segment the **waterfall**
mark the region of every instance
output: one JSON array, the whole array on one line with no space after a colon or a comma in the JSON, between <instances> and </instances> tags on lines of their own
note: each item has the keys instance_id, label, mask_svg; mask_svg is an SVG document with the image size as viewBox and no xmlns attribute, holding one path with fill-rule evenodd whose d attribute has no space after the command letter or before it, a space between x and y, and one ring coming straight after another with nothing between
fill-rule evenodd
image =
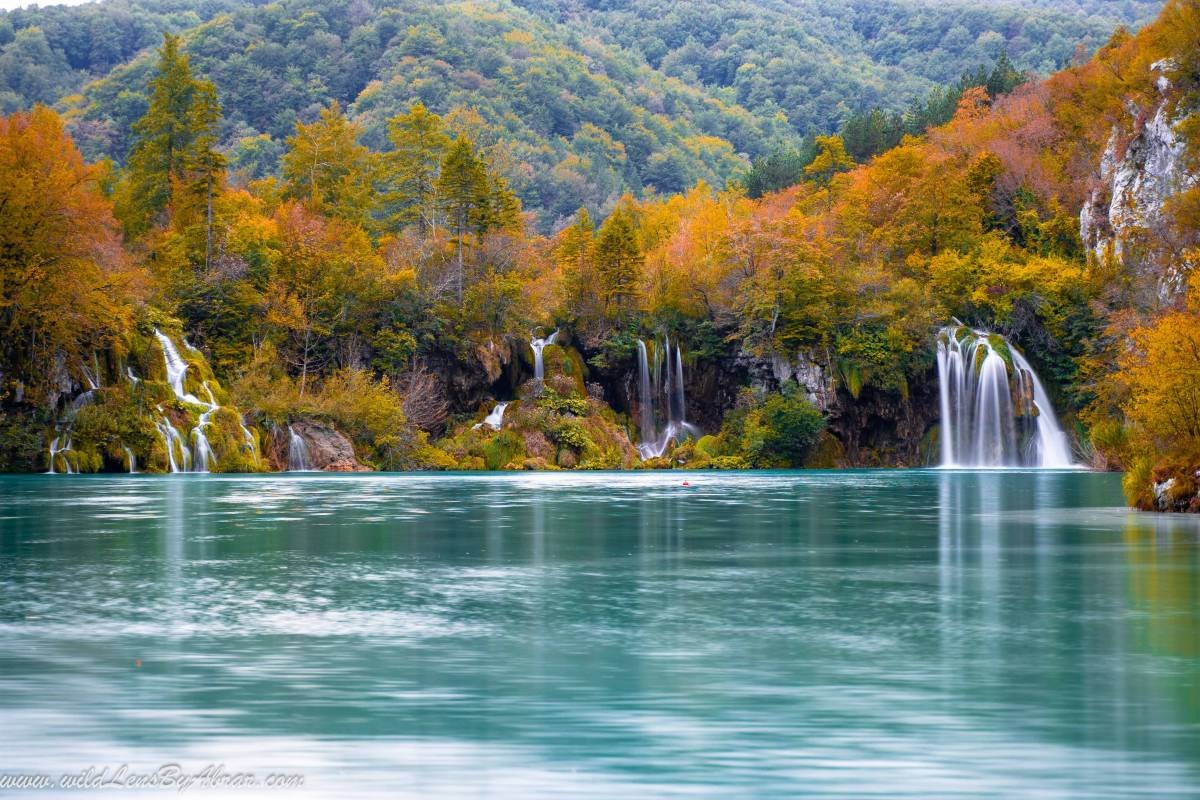
<instances>
[{"instance_id":1,"label":"waterfall","mask_svg":"<svg viewBox=\"0 0 1200 800\"><path fill-rule=\"evenodd\" d=\"M195 472L209 472L210 460L213 465L217 464L217 459L207 439L205 429L208 425L213 414L219 409L211 390L206 381L203 386L209 397L208 409L199 416L198 423L191 433L194 441L195 463Z\"/></svg>"},{"instance_id":2,"label":"waterfall","mask_svg":"<svg viewBox=\"0 0 1200 800\"><path fill-rule=\"evenodd\" d=\"M209 472L211 466L217 464L217 458L207 438L205 430L210 423L212 415L220 408L206 380L202 385L209 398L205 401L186 391L185 382L188 365L170 338L156 328L155 335L163 349L167 380L177 398L183 402L205 408L188 437L194 448L194 464L185 442L170 422L163 416L159 430L167 447L171 471L184 471ZM171 443L178 441L181 451L180 463L175 462ZM183 339L185 346L190 350L196 350Z\"/></svg>"},{"instance_id":3,"label":"waterfall","mask_svg":"<svg viewBox=\"0 0 1200 800\"><path fill-rule=\"evenodd\" d=\"M177 398L199 404L198 400L187 400L193 396L185 392L184 383L188 366L179 353L173 342L156 327L155 334L163 350L167 377L167 381Z\"/></svg>"},{"instance_id":4,"label":"waterfall","mask_svg":"<svg viewBox=\"0 0 1200 800\"><path fill-rule=\"evenodd\" d=\"M258 455L256 443L253 433L246 424L243 418L240 422L240 427L243 434L246 445L251 456L254 461L258 461Z\"/></svg>"},{"instance_id":5,"label":"waterfall","mask_svg":"<svg viewBox=\"0 0 1200 800\"><path fill-rule=\"evenodd\" d=\"M71 434L75 419L81 409L94 401L96 385L89 377L89 382L93 387L74 398L67 406L63 416L55 430L56 434L49 447L49 466L47 474L58 474L55 465L56 456L60 453L64 454L64 474L77 474L77 470L65 454L73 451Z\"/></svg>"},{"instance_id":6,"label":"waterfall","mask_svg":"<svg viewBox=\"0 0 1200 800\"><path fill-rule=\"evenodd\" d=\"M483 421L472 426L472 429L477 429L486 425L494 430L498 430L502 427L503 417L505 410L509 404L509 401L497 403L492 410Z\"/></svg>"},{"instance_id":7,"label":"waterfall","mask_svg":"<svg viewBox=\"0 0 1200 800\"><path fill-rule=\"evenodd\" d=\"M676 368L674 380L671 385L672 393L671 399L675 407L676 411L674 417L679 423L686 425L685 419L686 415L686 401L684 391L684 378L681 349L677 343L676 348Z\"/></svg>"},{"instance_id":8,"label":"waterfall","mask_svg":"<svg viewBox=\"0 0 1200 800\"><path fill-rule=\"evenodd\" d=\"M640 424L639 437L644 442L649 442L655 438L654 421L651 393L649 363L647 349L645 342L639 339L638 344L639 374L639 412Z\"/></svg>"},{"instance_id":9,"label":"waterfall","mask_svg":"<svg viewBox=\"0 0 1200 800\"><path fill-rule=\"evenodd\" d=\"M556 329L551 335L545 338L538 338L535 333L531 333L531 348L534 354L535 368L535 378L540 381L544 379L543 349L548 345L554 344L559 331Z\"/></svg>"},{"instance_id":10,"label":"waterfall","mask_svg":"<svg viewBox=\"0 0 1200 800\"><path fill-rule=\"evenodd\" d=\"M307 442L298 434L294 430L292 426L288 425L289 440L288 451L288 471L312 471L313 469Z\"/></svg>"},{"instance_id":11,"label":"waterfall","mask_svg":"<svg viewBox=\"0 0 1200 800\"><path fill-rule=\"evenodd\" d=\"M937 356L941 418L941 454L943 467L1073 467L1069 439L1059 424L1048 396L1034 370L1025 357L1002 336L960 325L945 327L938 335Z\"/></svg>"},{"instance_id":12,"label":"waterfall","mask_svg":"<svg viewBox=\"0 0 1200 800\"><path fill-rule=\"evenodd\" d=\"M135 456L132 450L127 446L122 446L127 456L128 462L128 472L132 475L137 473Z\"/></svg>"},{"instance_id":13,"label":"waterfall","mask_svg":"<svg viewBox=\"0 0 1200 800\"><path fill-rule=\"evenodd\" d=\"M50 462L47 474L58 474L55 465L56 456L61 453L66 454L72 450L69 428L67 433L58 433L51 442L49 447L50 453ZM77 474L69 458L64 455L64 474Z\"/></svg>"},{"instance_id":14,"label":"waterfall","mask_svg":"<svg viewBox=\"0 0 1200 800\"><path fill-rule=\"evenodd\" d=\"M169 471L173 473L191 471L191 453L179 432L165 415L161 406L156 406L160 416L155 421L155 425L163 442L168 458ZM177 451L179 455L178 461L176 457Z\"/></svg>"},{"instance_id":15,"label":"waterfall","mask_svg":"<svg viewBox=\"0 0 1200 800\"><path fill-rule=\"evenodd\" d=\"M699 437L698 429L686 421L686 404L682 353L679 345L675 345L673 364L671 344L665 334L661 346L655 343L653 369L651 365L646 343L639 340L638 345L640 442L636 448L643 459L660 457L666 454L673 444L683 441L689 436ZM658 427L660 418L665 416L663 428Z\"/></svg>"},{"instance_id":16,"label":"waterfall","mask_svg":"<svg viewBox=\"0 0 1200 800\"><path fill-rule=\"evenodd\" d=\"M81 365L84 376L88 383L90 391L100 388L99 380L101 375L97 355L93 350L92 359L92 369L89 369L87 365Z\"/></svg>"}]
</instances>

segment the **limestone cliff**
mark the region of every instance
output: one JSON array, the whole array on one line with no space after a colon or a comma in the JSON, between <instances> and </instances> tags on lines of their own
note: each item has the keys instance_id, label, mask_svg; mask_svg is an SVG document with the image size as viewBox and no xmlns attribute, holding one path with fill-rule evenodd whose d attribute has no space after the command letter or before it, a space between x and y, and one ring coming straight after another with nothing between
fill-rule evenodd
<instances>
[{"instance_id":1,"label":"limestone cliff","mask_svg":"<svg viewBox=\"0 0 1200 800\"><path fill-rule=\"evenodd\" d=\"M1113 129L1100 162L1099 174L1080 213L1080 237L1091 258L1102 259L1111 257L1153 286L1160 302L1169 303L1184 289L1184 277L1193 265L1186 249L1195 243L1195 231L1182 238L1172 227L1165 209L1170 199L1196 185L1200 176L1187 168L1184 143L1176 130L1176 123L1189 112L1176 106L1171 83L1165 74L1174 66L1169 60L1155 62L1150 68L1157 74L1158 99L1152 107L1144 107L1132 102L1128 103L1129 125Z\"/></svg>"}]
</instances>

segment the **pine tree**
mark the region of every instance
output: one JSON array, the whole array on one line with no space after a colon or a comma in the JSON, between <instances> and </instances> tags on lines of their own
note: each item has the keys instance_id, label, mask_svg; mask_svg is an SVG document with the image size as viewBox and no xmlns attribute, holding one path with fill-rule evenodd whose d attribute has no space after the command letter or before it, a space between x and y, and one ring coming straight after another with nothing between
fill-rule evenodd
<instances>
[{"instance_id":1,"label":"pine tree","mask_svg":"<svg viewBox=\"0 0 1200 800\"><path fill-rule=\"evenodd\" d=\"M597 292L595 262L595 244L594 226L586 208L579 208L575 222L560 233L555 255L563 277L564 293L564 303L567 310L577 318L586 318L599 312Z\"/></svg>"},{"instance_id":2,"label":"pine tree","mask_svg":"<svg viewBox=\"0 0 1200 800\"><path fill-rule=\"evenodd\" d=\"M191 199L203 199L205 224L205 270L211 269L213 244L213 197L222 180L227 160L216 148L221 111L214 84L209 81L200 81L196 85L193 102L189 114L189 128L194 134L194 138L185 155L184 162L188 175L187 189Z\"/></svg>"},{"instance_id":3,"label":"pine tree","mask_svg":"<svg viewBox=\"0 0 1200 800\"><path fill-rule=\"evenodd\" d=\"M976 85L983 85L990 97L995 98L1010 92L1028 80L1027 76L1015 68L1010 59L1006 49L1000 54L992 71L985 81Z\"/></svg>"},{"instance_id":4,"label":"pine tree","mask_svg":"<svg viewBox=\"0 0 1200 800\"><path fill-rule=\"evenodd\" d=\"M167 33L158 51L159 61L155 77L150 82L151 100L145 115L134 124L132 130L135 142L129 156L125 200L122 204L122 217L129 235L136 235L148 229L167 209L170 203L173 183L183 177L186 156L196 136L192 109L197 83L192 76L187 56L181 50L181 39L177 36Z\"/></svg>"},{"instance_id":5,"label":"pine tree","mask_svg":"<svg viewBox=\"0 0 1200 800\"><path fill-rule=\"evenodd\" d=\"M509 187L506 180L502 176L495 174L489 174L488 179L489 196L488 201L488 216L485 227L488 230L519 231L522 223L521 214L521 201Z\"/></svg>"},{"instance_id":6,"label":"pine tree","mask_svg":"<svg viewBox=\"0 0 1200 800\"><path fill-rule=\"evenodd\" d=\"M393 149L384 156L384 179L388 188L383 200L386 226L394 230L415 222L422 234L431 229L436 230L437 210L437 185L442 159L450 141L444 132L442 119L419 103L410 108L409 113L391 118L388 122L388 136Z\"/></svg>"},{"instance_id":7,"label":"pine tree","mask_svg":"<svg viewBox=\"0 0 1200 800\"><path fill-rule=\"evenodd\" d=\"M644 261L629 212L619 207L609 217L601 228L595 247L595 259L606 306L616 308L619 314L626 310L628 303L634 297Z\"/></svg>"},{"instance_id":8,"label":"pine tree","mask_svg":"<svg viewBox=\"0 0 1200 800\"><path fill-rule=\"evenodd\" d=\"M487 226L489 214L489 183L484 164L476 157L472 142L463 135L452 144L442 164L437 186L441 202L456 242L457 256L456 291L458 303L461 308L463 297L464 241L470 234L481 235Z\"/></svg>"}]
</instances>

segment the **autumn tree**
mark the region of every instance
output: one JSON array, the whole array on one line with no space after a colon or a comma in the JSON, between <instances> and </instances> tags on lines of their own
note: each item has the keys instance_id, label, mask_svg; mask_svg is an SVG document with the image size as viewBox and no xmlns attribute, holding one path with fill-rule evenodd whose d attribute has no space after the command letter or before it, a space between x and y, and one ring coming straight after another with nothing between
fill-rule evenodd
<instances>
[{"instance_id":1,"label":"autumn tree","mask_svg":"<svg viewBox=\"0 0 1200 800\"><path fill-rule=\"evenodd\" d=\"M636 293L644 260L638 241L630 212L624 208L619 207L609 217L601 228L595 244L596 271L606 307L620 315L627 311Z\"/></svg>"},{"instance_id":2,"label":"autumn tree","mask_svg":"<svg viewBox=\"0 0 1200 800\"><path fill-rule=\"evenodd\" d=\"M336 216L356 224L364 225L375 201L374 183L377 171L376 157L365 147L359 144L360 127L346 118L339 104L335 101L321 112L317 120L309 124L297 123L295 132L287 141L288 149L281 162L287 197L305 201L313 209Z\"/></svg>"},{"instance_id":3,"label":"autumn tree","mask_svg":"<svg viewBox=\"0 0 1200 800\"><path fill-rule=\"evenodd\" d=\"M53 402L59 391L52 364L61 363L78 376L81 363L90 363L92 351L110 345L130 322L129 292L134 274L128 270L109 202L100 190L101 169L87 165L54 112L40 105L31 111L0 119L0 399L15 392L24 395L26 401Z\"/></svg>"},{"instance_id":4,"label":"autumn tree","mask_svg":"<svg viewBox=\"0 0 1200 800\"><path fill-rule=\"evenodd\" d=\"M1132 346L1121 359L1119 380L1126 386L1128 398L1123 407L1125 414L1153 448L1161 452L1178 449L1200 455L1200 314L1191 310L1169 312L1152 324L1140 328L1133 335Z\"/></svg>"},{"instance_id":5,"label":"autumn tree","mask_svg":"<svg viewBox=\"0 0 1200 800\"><path fill-rule=\"evenodd\" d=\"M564 229L558 236L555 256L562 278L562 302L564 314L586 320L594 317L599 313L602 300L598 292L595 258L595 235L594 226L586 208L580 208L573 223Z\"/></svg>"},{"instance_id":6,"label":"autumn tree","mask_svg":"<svg viewBox=\"0 0 1200 800\"><path fill-rule=\"evenodd\" d=\"M266 298L267 323L281 354L299 376L299 392L305 394L312 373L329 365L349 367L358 366L353 348L372 326L371 309L381 296L383 265L362 228L342 219L323 217L301 203L287 202L275 214L281 243L278 261Z\"/></svg>"},{"instance_id":7,"label":"autumn tree","mask_svg":"<svg viewBox=\"0 0 1200 800\"><path fill-rule=\"evenodd\" d=\"M832 205L832 183L835 176L839 173L847 171L854 166L854 161L846 152L844 141L840 135L816 136L814 141L817 151L815 158L804 168L804 174L812 180L827 193L827 207Z\"/></svg>"}]
</instances>

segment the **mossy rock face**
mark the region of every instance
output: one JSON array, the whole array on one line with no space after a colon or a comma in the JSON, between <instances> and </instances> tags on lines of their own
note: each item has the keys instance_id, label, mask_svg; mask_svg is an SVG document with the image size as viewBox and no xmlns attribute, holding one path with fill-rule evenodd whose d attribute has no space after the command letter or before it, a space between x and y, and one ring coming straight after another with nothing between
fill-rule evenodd
<instances>
[{"instance_id":1,"label":"mossy rock face","mask_svg":"<svg viewBox=\"0 0 1200 800\"><path fill-rule=\"evenodd\" d=\"M586 397L586 384L587 370L585 362L579 352L573 348L555 344L544 347L543 358L545 381L547 385L553 385L560 394ZM569 381L570 391L566 390Z\"/></svg>"},{"instance_id":2,"label":"mossy rock face","mask_svg":"<svg viewBox=\"0 0 1200 800\"><path fill-rule=\"evenodd\" d=\"M697 457L702 458L716 458L719 454L720 441L716 436L710 435L705 435L698 440L694 446L694 450Z\"/></svg>"},{"instance_id":3,"label":"mossy rock face","mask_svg":"<svg viewBox=\"0 0 1200 800\"><path fill-rule=\"evenodd\" d=\"M483 458L487 469L496 470L516 459L525 457L523 438L514 431L510 430L502 430L483 445Z\"/></svg>"},{"instance_id":4,"label":"mossy rock face","mask_svg":"<svg viewBox=\"0 0 1200 800\"><path fill-rule=\"evenodd\" d=\"M215 378L202 353L183 344L183 337L177 325L154 311L138 321L136 328L103 359L96 357L103 385L90 393L91 402L69 411L56 425L71 439L73 455L70 451L55 462L67 461L75 471L128 471L130 450L139 472L169 472L170 459L155 421L166 418L176 428L184 444L194 451L195 432L210 396L220 407L210 417L204 433L216 458L208 467L215 472L247 472L264 470L267 466L258 455L259 437L251 430L252 447L242 429L241 415L228 405L228 395ZM203 402L199 405L180 400L166 381L165 359L162 345L153 332L156 326L170 338L188 366L183 389ZM183 467L182 450L173 444L176 465Z\"/></svg>"},{"instance_id":5,"label":"mossy rock face","mask_svg":"<svg viewBox=\"0 0 1200 800\"><path fill-rule=\"evenodd\" d=\"M804 462L804 467L814 469L836 469L845 463L845 450L841 441L830 432L824 431L817 443Z\"/></svg>"},{"instance_id":6,"label":"mossy rock face","mask_svg":"<svg viewBox=\"0 0 1200 800\"><path fill-rule=\"evenodd\" d=\"M544 384L531 381L525 384L518 399L511 402L505 412L502 431L495 431L486 426L474 430L468 422L461 423L455 431L436 444L458 467L479 459L484 469L530 469L553 468L609 469L630 468L637 465L637 455L624 428L618 423L618 416L603 402L580 393L580 383L562 374L548 376Z\"/></svg>"}]
</instances>

